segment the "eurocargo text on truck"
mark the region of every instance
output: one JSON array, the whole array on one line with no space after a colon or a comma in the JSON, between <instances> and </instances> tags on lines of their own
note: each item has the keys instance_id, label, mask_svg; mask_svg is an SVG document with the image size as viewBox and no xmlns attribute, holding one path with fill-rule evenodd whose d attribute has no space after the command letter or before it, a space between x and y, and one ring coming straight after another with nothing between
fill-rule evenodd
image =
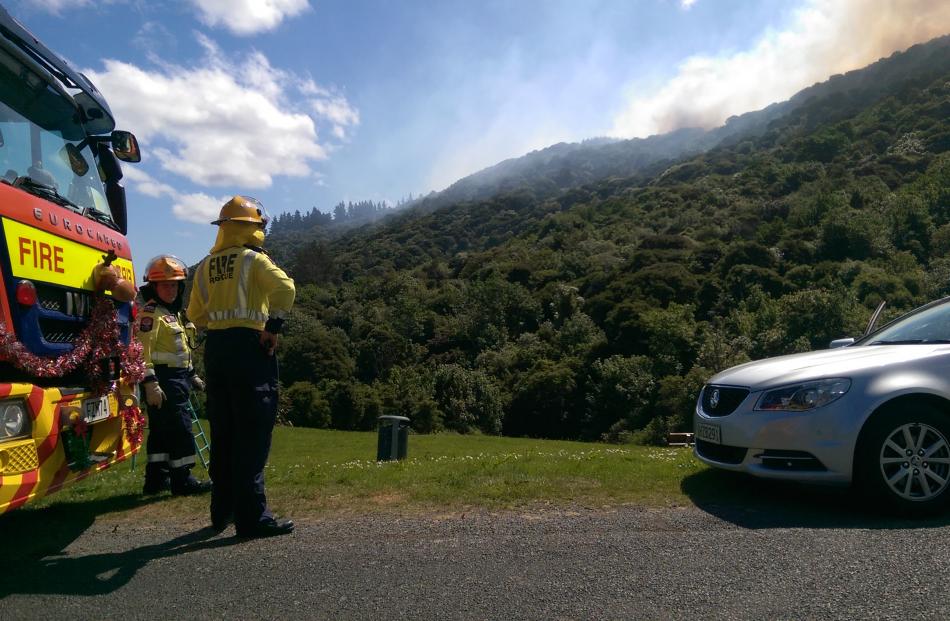
<instances>
[{"instance_id":1,"label":"eurocargo text on truck","mask_svg":"<svg viewBox=\"0 0 950 621\"><path fill-rule=\"evenodd\" d=\"M130 132L117 131L110 108L90 81L40 42L0 6L0 308L0 513L14 509L125 459L138 451L143 425L134 390L144 371L140 349L133 336L135 282L128 241L126 203L119 161L140 161L138 142Z\"/></svg>"}]
</instances>

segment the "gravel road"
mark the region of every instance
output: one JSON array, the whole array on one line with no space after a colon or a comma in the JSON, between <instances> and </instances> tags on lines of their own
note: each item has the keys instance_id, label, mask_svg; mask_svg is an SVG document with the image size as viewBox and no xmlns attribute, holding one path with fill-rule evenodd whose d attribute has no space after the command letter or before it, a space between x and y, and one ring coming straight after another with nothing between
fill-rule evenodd
<instances>
[{"instance_id":1,"label":"gravel road","mask_svg":"<svg viewBox=\"0 0 950 621\"><path fill-rule=\"evenodd\" d=\"M688 506L657 508L630 506L607 508L541 506L516 512L475 511L442 515L378 515L303 519L293 535L265 540L239 541L230 530L216 536L197 522L171 526L102 518L65 537L59 551L5 560L0 577L1 619L204 619L852 619L856 618L945 619L950 613L950 518L910 523L871 517L837 492L810 493L784 501L779 493L762 502L717 504L704 499ZM17 535L8 531L9 522L0 522L3 538Z\"/></svg>"}]
</instances>

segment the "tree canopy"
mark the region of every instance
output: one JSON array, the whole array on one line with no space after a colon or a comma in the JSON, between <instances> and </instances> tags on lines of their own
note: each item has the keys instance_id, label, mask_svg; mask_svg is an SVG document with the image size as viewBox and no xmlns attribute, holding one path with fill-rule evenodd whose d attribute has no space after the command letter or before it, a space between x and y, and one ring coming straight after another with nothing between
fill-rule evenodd
<instances>
[{"instance_id":1,"label":"tree canopy","mask_svg":"<svg viewBox=\"0 0 950 621\"><path fill-rule=\"evenodd\" d=\"M950 291L950 46L944 38L816 86L758 117L731 120L732 132L718 134L711 149L692 143L685 158L659 150L637 164L613 165L609 175L594 175L606 165L585 161L581 150L555 150L540 168L523 167L517 182L508 177L489 197L480 187L460 199L418 204L378 223L327 236L282 219L268 241L297 281L299 295L281 351L285 411L295 424L330 425L345 429L370 428L380 413L407 415L418 431L446 430L564 438L658 441L670 430L686 430L702 382L717 370L748 360L826 347L830 339L860 334L873 307L886 298L890 317ZM597 146L619 152L617 142Z\"/></svg>"}]
</instances>

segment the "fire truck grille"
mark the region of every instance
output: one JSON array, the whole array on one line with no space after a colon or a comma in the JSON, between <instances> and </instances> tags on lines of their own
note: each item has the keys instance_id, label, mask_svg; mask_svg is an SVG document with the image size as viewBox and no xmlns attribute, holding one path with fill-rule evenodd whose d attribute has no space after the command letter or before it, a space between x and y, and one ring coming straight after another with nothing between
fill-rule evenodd
<instances>
[{"instance_id":1,"label":"fire truck grille","mask_svg":"<svg viewBox=\"0 0 950 621\"><path fill-rule=\"evenodd\" d=\"M41 318L39 322L40 330L45 341L49 343L55 343L64 344L73 343L85 327L85 323L70 322Z\"/></svg>"},{"instance_id":2,"label":"fire truck grille","mask_svg":"<svg viewBox=\"0 0 950 621\"><path fill-rule=\"evenodd\" d=\"M38 284L37 289L38 303L43 309L58 312L70 316L80 318L88 318L91 314L93 298L90 292L81 290L73 290L45 284Z\"/></svg>"},{"instance_id":3,"label":"fire truck grille","mask_svg":"<svg viewBox=\"0 0 950 621\"><path fill-rule=\"evenodd\" d=\"M10 445L0 449L0 473L5 474L13 474L32 471L36 469L39 465L35 442L32 440L26 440L22 442Z\"/></svg>"},{"instance_id":4,"label":"fire truck grille","mask_svg":"<svg viewBox=\"0 0 950 621\"><path fill-rule=\"evenodd\" d=\"M43 310L59 314L59 316L40 315L39 320L40 332L45 342L52 344L72 344L85 327L91 314L92 302L92 297L89 291L70 289L42 283L37 286L38 304Z\"/></svg>"}]
</instances>

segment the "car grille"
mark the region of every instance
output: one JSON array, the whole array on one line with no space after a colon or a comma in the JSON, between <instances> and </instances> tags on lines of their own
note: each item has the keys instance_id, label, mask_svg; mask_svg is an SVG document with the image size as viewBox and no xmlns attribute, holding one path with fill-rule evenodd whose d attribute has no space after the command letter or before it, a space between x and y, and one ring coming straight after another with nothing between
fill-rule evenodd
<instances>
[{"instance_id":1,"label":"car grille","mask_svg":"<svg viewBox=\"0 0 950 621\"><path fill-rule=\"evenodd\" d=\"M724 386L708 385L704 387L702 394L702 409L705 414L712 417L720 417L729 415L738 407L749 393L749 389Z\"/></svg>"},{"instance_id":2,"label":"car grille","mask_svg":"<svg viewBox=\"0 0 950 621\"><path fill-rule=\"evenodd\" d=\"M720 463L733 464L741 464L744 460L748 449L743 447L737 447L725 445L715 444L702 440L696 439L696 450L699 455L703 457Z\"/></svg>"}]
</instances>

